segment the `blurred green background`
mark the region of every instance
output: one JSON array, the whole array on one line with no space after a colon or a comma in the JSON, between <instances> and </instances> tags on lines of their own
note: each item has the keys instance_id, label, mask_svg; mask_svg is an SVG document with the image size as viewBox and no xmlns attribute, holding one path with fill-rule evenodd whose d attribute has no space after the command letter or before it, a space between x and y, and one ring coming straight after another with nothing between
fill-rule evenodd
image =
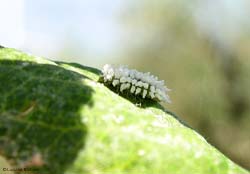
<instances>
[{"instance_id":1,"label":"blurred green background","mask_svg":"<svg viewBox=\"0 0 250 174\"><path fill-rule=\"evenodd\" d=\"M39 0L35 1L27 0L12 0L8 1L1 1L0 12L0 45L17 48L27 52L49 58L79 63L100 68L106 63L115 64L125 64L142 71L148 71L166 81L167 86L171 89L170 96L173 102L165 107L177 114L182 119L201 134L213 145L234 161L244 167L250 170L250 45L250 1L246 0L196 0L192 1L184 0L161 0L153 1L149 0L125 1L77 0L73 1L65 0Z\"/></svg>"}]
</instances>

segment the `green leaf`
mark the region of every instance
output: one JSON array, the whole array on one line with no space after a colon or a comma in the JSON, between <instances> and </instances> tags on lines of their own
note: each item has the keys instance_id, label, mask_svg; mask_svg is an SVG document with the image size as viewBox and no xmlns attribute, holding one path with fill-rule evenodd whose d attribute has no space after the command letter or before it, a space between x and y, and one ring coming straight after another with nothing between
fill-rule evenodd
<instances>
[{"instance_id":1,"label":"green leaf","mask_svg":"<svg viewBox=\"0 0 250 174\"><path fill-rule=\"evenodd\" d=\"M175 174L194 173L200 174L231 173L243 174L248 172L235 164L212 146L199 134L179 121L176 116L167 111L155 102L145 102L142 108L115 93L97 81L101 73L96 69L73 63L56 62L29 55L13 49L0 48L0 155L6 159L14 167L33 167L40 171L36 173L71 174L90 173L107 174L111 173L120 174L156 174L171 173ZM0 167L5 167L3 163Z\"/></svg>"}]
</instances>

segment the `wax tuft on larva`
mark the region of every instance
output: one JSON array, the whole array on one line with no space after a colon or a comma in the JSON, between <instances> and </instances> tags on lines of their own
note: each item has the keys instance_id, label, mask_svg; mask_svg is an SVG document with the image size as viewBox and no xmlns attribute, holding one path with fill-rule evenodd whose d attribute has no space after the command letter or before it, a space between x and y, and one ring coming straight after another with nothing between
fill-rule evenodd
<instances>
[{"instance_id":1,"label":"wax tuft on larva","mask_svg":"<svg viewBox=\"0 0 250 174\"><path fill-rule=\"evenodd\" d=\"M143 73L133 69L128 69L127 67L121 66L117 68L107 64L108 65L104 65L102 72L103 72L102 78L105 85L109 86L110 85L116 88L118 88L121 93L128 92L132 94L133 95L139 96L144 99L145 98L153 99L153 100L166 102L170 102L169 95L168 97L167 92L171 90L167 88L164 83L164 80L158 80L158 77L151 75L148 71L147 73Z\"/></svg>"},{"instance_id":2,"label":"wax tuft on larva","mask_svg":"<svg viewBox=\"0 0 250 174\"><path fill-rule=\"evenodd\" d=\"M135 86L132 86L130 90L131 93L134 93L136 89Z\"/></svg>"},{"instance_id":3,"label":"wax tuft on larva","mask_svg":"<svg viewBox=\"0 0 250 174\"><path fill-rule=\"evenodd\" d=\"M144 88L147 89L148 89L149 86L148 83L144 83Z\"/></svg>"},{"instance_id":4,"label":"wax tuft on larva","mask_svg":"<svg viewBox=\"0 0 250 174\"><path fill-rule=\"evenodd\" d=\"M123 90L127 89L126 88L126 84L122 84L120 87L120 91L123 92Z\"/></svg>"},{"instance_id":5,"label":"wax tuft on larva","mask_svg":"<svg viewBox=\"0 0 250 174\"><path fill-rule=\"evenodd\" d=\"M152 92L155 92L155 87L153 86L151 86L150 89Z\"/></svg>"},{"instance_id":6,"label":"wax tuft on larva","mask_svg":"<svg viewBox=\"0 0 250 174\"><path fill-rule=\"evenodd\" d=\"M116 80L113 80L112 84L114 87L119 84L119 80L115 79Z\"/></svg>"},{"instance_id":7,"label":"wax tuft on larva","mask_svg":"<svg viewBox=\"0 0 250 174\"><path fill-rule=\"evenodd\" d=\"M156 97L155 96L153 92L151 91L150 90L149 94L152 99Z\"/></svg>"},{"instance_id":8,"label":"wax tuft on larva","mask_svg":"<svg viewBox=\"0 0 250 174\"><path fill-rule=\"evenodd\" d=\"M126 77L121 77L120 80L121 83L125 83L126 81Z\"/></svg>"},{"instance_id":9,"label":"wax tuft on larva","mask_svg":"<svg viewBox=\"0 0 250 174\"><path fill-rule=\"evenodd\" d=\"M145 98L147 93L147 90L145 89L144 88L142 97Z\"/></svg>"},{"instance_id":10,"label":"wax tuft on larva","mask_svg":"<svg viewBox=\"0 0 250 174\"><path fill-rule=\"evenodd\" d=\"M135 79L132 79L132 83L134 86L137 82Z\"/></svg>"},{"instance_id":11,"label":"wax tuft on larva","mask_svg":"<svg viewBox=\"0 0 250 174\"><path fill-rule=\"evenodd\" d=\"M137 95L138 94L141 92L141 88L137 87L136 90L135 94Z\"/></svg>"}]
</instances>

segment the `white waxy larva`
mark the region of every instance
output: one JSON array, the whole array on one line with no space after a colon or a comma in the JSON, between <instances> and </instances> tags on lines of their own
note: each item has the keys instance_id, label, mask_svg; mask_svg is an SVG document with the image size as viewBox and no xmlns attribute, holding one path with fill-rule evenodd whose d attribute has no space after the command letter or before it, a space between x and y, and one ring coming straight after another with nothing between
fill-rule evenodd
<instances>
[{"instance_id":1,"label":"white waxy larva","mask_svg":"<svg viewBox=\"0 0 250 174\"><path fill-rule=\"evenodd\" d=\"M128 93L132 94L131 97L134 95L134 96L138 96L142 98L143 99L147 98L153 100L167 102L171 102L167 93L169 90L165 85L163 80L158 80L158 77L152 75L148 72L149 73L143 73L133 69L129 69L126 67L122 66L118 67L118 68L108 64L103 67L102 73L103 71L103 74L100 79L100 81L104 83L107 86L109 86L113 88L118 89L118 93ZM134 98L138 99L138 97Z\"/></svg>"}]
</instances>

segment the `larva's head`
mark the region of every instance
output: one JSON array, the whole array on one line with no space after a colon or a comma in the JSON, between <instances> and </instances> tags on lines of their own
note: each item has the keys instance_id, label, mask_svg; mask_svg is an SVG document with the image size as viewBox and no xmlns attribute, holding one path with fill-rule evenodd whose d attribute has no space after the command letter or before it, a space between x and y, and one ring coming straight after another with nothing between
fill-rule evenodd
<instances>
[{"instance_id":1,"label":"larva's head","mask_svg":"<svg viewBox=\"0 0 250 174\"><path fill-rule=\"evenodd\" d=\"M152 75L148 72L149 73L143 73L133 69L129 69L125 66L115 67L111 65L107 64L103 66L102 72L103 74L101 78L103 83L107 86L118 89L119 94L120 93L126 93L130 94L130 96L140 97L143 99L147 98L148 99L156 100L157 101L170 102L169 95L168 97L167 92L171 91L165 86L164 81L159 81L158 78Z\"/></svg>"}]
</instances>

